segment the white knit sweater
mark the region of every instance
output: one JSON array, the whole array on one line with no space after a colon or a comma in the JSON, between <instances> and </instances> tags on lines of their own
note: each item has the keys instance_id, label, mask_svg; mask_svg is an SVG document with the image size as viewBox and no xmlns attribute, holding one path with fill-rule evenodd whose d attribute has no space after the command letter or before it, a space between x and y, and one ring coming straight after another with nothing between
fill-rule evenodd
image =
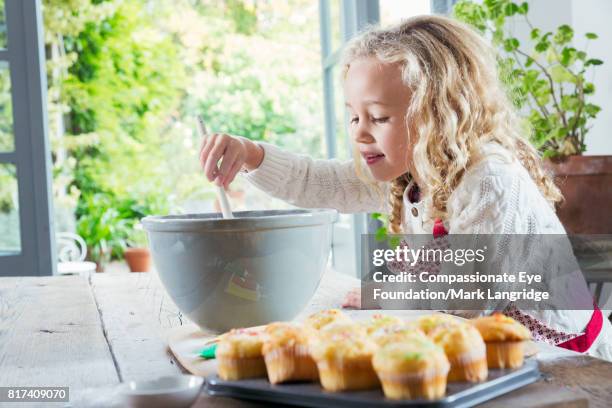
<instances>
[{"instance_id":1,"label":"white knit sweater","mask_svg":"<svg viewBox=\"0 0 612 408\"><path fill-rule=\"evenodd\" d=\"M565 230L555 213L554 209L542 195L525 168L506 150L497 144L491 143L483 146L481 159L471 166L449 198L447 206L448 219L443 222L449 234L565 234ZM259 168L243 175L250 183L268 194L302 208L333 208L343 213L370 212L389 213L388 183L365 183L356 176L354 161L316 160L309 157L288 152L270 144L261 143L265 153L264 158ZM538 321L554 330L575 335L582 333L592 314L590 310L560 311L539 311L534 316ZM433 222L427 218L427 198L417 203L410 203L404 194L403 230L405 234L432 232ZM604 326L599 337L589 350L589 354L612 360L612 329L608 320L604 318Z\"/></svg>"}]
</instances>

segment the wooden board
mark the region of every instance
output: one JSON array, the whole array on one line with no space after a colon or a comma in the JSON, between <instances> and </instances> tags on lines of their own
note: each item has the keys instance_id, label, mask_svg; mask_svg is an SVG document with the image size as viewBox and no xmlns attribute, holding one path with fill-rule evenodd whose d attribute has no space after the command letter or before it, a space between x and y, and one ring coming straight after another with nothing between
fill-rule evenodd
<instances>
[{"instance_id":1,"label":"wooden board","mask_svg":"<svg viewBox=\"0 0 612 408\"><path fill-rule=\"evenodd\" d=\"M198 355L206 342L217 336L206 334L195 325L185 325L174 329L168 337L168 346L172 353L179 362L186 370L195 375L205 377L217 373L217 364L215 359L204 359Z\"/></svg>"}]
</instances>

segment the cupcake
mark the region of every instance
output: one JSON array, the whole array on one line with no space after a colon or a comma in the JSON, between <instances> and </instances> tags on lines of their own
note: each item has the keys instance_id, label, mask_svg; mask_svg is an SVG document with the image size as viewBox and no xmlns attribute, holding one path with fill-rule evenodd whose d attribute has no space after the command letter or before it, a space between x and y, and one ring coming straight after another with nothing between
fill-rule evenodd
<instances>
[{"instance_id":1,"label":"cupcake","mask_svg":"<svg viewBox=\"0 0 612 408\"><path fill-rule=\"evenodd\" d=\"M459 319L451 315L447 314L439 313L434 313L436 314L425 315L418 318L417 323L421 329L425 334L429 334L432 330L439 326L445 326L462 323Z\"/></svg>"},{"instance_id":2,"label":"cupcake","mask_svg":"<svg viewBox=\"0 0 612 408\"><path fill-rule=\"evenodd\" d=\"M262 353L263 339L264 335L261 330L245 329L233 329L221 337L216 349L216 358L218 362L218 374L221 379L226 380L238 380L248 378L253 378L264 377L266 374L266 367Z\"/></svg>"},{"instance_id":3,"label":"cupcake","mask_svg":"<svg viewBox=\"0 0 612 408\"><path fill-rule=\"evenodd\" d=\"M338 321L350 322L351 318L340 310L338 309L327 309L318 312L311 315L305 320L304 325L308 328L319 330L325 326L331 323Z\"/></svg>"},{"instance_id":4,"label":"cupcake","mask_svg":"<svg viewBox=\"0 0 612 408\"><path fill-rule=\"evenodd\" d=\"M294 323L278 322L267 325L265 331L266 335L262 349L268 376L270 383L274 384L292 381L306 381L318 379L318 371L315 363L308 351L307 340L307 336L303 326Z\"/></svg>"},{"instance_id":5,"label":"cupcake","mask_svg":"<svg viewBox=\"0 0 612 408\"><path fill-rule=\"evenodd\" d=\"M489 316L472 319L471 322L479 331L486 345L488 368L517 368L523 365L524 357L524 342L532 337L527 328L515 320L500 313L495 313Z\"/></svg>"},{"instance_id":6,"label":"cupcake","mask_svg":"<svg viewBox=\"0 0 612 408\"><path fill-rule=\"evenodd\" d=\"M368 320L361 323L364 327L368 335L370 335L377 330L384 327L401 325L403 323L402 319L398 318L398 317L380 314L375 314Z\"/></svg>"},{"instance_id":7,"label":"cupcake","mask_svg":"<svg viewBox=\"0 0 612 408\"><path fill-rule=\"evenodd\" d=\"M430 338L438 345L443 348L451 366L447 381L459 381L480 382L485 380L488 374L487 361L487 356L485 344L478 330L470 324L455 324L447 326L439 326L430 333Z\"/></svg>"},{"instance_id":8,"label":"cupcake","mask_svg":"<svg viewBox=\"0 0 612 408\"><path fill-rule=\"evenodd\" d=\"M445 394L448 373L450 368L449 362L443 350L426 337L415 336L400 342L389 343L381 347L373 355L373 365L382 385L385 396L391 399L415 399L420 398L431 400L442 398Z\"/></svg>"},{"instance_id":9,"label":"cupcake","mask_svg":"<svg viewBox=\"0 0 612 408\"><path fill-rule=\"evenodd\" d=\"M415 337L427 338L422 330L415 324L411 323L401 323L399 324L389 325L378 328L377 330L370 334L370 338L379 346L383 346L390 343L403 341Z\"/></svg>"},{"instance_id":10,"label":"cupcake","mask_svg":"<svg viewBox=\"0 0 612 408\"><path fill-rule=\"evenodd\" d=\"M378 346L370 340L364 327L360 324L348 322L336 322L326 326L309 339L309 350L317 365L321 385L325 390L334 392L339 391L368 389L378 387L379 383L377 376L372 367L372 355Z\"/></svg>"}]
</instances>

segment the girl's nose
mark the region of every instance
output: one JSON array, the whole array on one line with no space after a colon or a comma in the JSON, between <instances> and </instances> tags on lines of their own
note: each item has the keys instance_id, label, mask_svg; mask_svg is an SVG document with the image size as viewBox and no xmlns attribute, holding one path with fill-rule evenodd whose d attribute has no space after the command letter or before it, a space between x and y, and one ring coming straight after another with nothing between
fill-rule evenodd
<instances>
[{"instance_id":1,"label":"girl's nose","mask_svg":"<svg viewBox=\"0 0 612 408\"><path fill-rule=\"evenodd\" d=\"M354 138L357 143L371 143L375 140L367 128L367 127L360 124L354 128Z\"/></svg>"}]
</instances>

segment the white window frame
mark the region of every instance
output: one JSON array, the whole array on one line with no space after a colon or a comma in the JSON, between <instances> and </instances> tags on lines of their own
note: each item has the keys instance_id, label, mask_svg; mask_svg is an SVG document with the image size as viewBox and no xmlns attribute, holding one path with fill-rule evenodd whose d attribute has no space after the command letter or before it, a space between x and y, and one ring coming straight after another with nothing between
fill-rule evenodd
<instances>
[{"instance_id":1,"label":"white window frame","mask_svg":"<svg viewBox=\"0 0 612 408\"><path fill-rule=\"evenodd\" d=\"M339 149L346 149L351 156L350 141L347 137L347 146L338 146L337 142L338 138L335 131L336 115L334 101L334 87L333 68L338 62L342 47L345 43L367 24L378 23L380 19L379 0L341 0L340 21L335 23L330 20L330 0L319 0L320 20L320 32L322 55L323 87L325 118L325 134L328 158L337 158ZM361 277L361 235L372 231L373 226L368 214L364 213L352 214L349 222L340 221L335 223L333 228L332 249L332 266L336 271L357 277ZM333 24L340 24L342 43L338 49L332 49L331 28Z\"/></svg>"},{"instance_id":2,"label":"white window frame","mask_svg":"<svg viewBox=\"0 0 612 408\"><path fill-rule=\"evenodd\" d=\"M454 5L459 0L430 0L432 14L438 14L449 15L452 11Z\"/></svg>"},{"instance_id":3,"label":"white window frame","mask_svg":"<svg viewBox=\"0 0 612 408\"><path fill-rule=\"evenodd\" d=\"M0 164L7 163L12 164L16 167L18 191L19 220L21 243L20 253L0 255L0 276L42 276L55 274L56 264L52 218L51 160L47 129L46 98L47 85L46 81L41 1L37 0L4 0L7 36L7 48L0 50L0 63L8 65L11 82L11 92L13 111L14 150L10 152L0 152Z\"/></svg>"}]
</instances>

